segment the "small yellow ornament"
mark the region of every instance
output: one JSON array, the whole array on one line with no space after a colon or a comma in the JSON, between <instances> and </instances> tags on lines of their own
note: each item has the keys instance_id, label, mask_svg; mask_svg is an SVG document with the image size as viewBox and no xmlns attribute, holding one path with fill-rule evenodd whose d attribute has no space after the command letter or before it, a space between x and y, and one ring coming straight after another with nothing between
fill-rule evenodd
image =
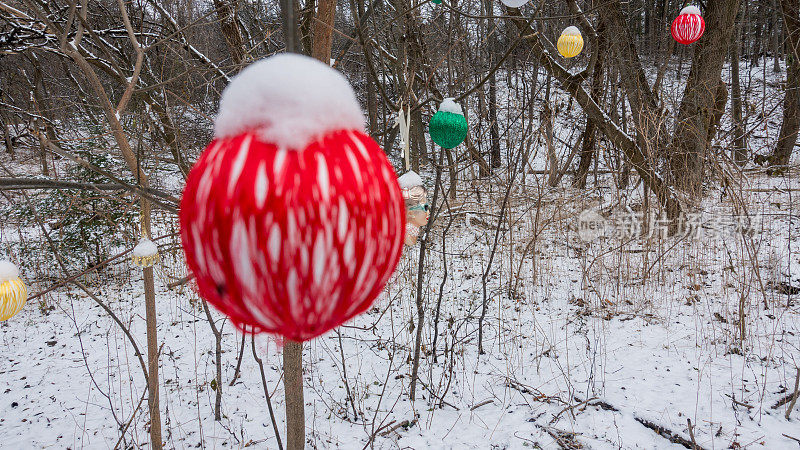
<instances>
[{"instance_id":1,"label":"small yellow ornament","mask_svg":"<svg viewBox=\"0 0 800 450\"><path fill-rule=\"evenodd\" d=\"M133 250L132 259L133 264L142 268L151 267L159 260L158 246L149 239L144 236L138 243Z\"/></svg>"},{"instance_id":2,"label":"small yellow ornament","mask_svg":"<svg viewBox=\"0 0 800 450\"><path fill-rule=\"evenodd\" d=\"M582 36L578 28L574 26L570 26L563 31L557 42L557 48L559 52L563 57L568 58L575 57L582 51L584 43Z\"/></svg>"},{"instance_id":3,"label":"small yellow ornament","mask_svg":"<svg viewBox=\"0 0 800 450\"><path fill-rule=\"evenodd\" d=\"M26 302L28 295L27 289L23 282L19 277L19 271L17 267L9 261L0 261L0 321L8 320L20 311Z\"/></svg>"}]
</instances>

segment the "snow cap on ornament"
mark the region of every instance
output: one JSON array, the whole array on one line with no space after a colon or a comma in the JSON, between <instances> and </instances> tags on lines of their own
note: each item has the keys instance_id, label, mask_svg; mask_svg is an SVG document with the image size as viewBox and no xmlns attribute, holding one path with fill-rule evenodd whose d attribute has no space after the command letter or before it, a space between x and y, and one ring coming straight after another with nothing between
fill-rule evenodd
<instances>
[{"instance_id":1,"label":"snow cap on ornament","mask_svg":"<svg viewBox=\"0 0 800 450\"><path fill-rule=\"evenodd\" d=\"M557 49L562 56L566 58L571 58L577 56L583 50L584 42L580 30L574 26L569 26L563 30L557 42Z\"/></svg>"},{"instance_id":2,"label":"snow cap on ornament","mask_svg":"<svg viewBox=\"0 0 800 450\"><path fill-rule=\"evenodd\" d=\"M28 296L28 290L19 276L19 271L16 265L9 261L5 260L0 260L0 321L4 321L9 319L18 313L24 305Z\"/></svg>"},{"instance_id":3,"label":"snow cap on ornament","mask_svg":"<svg viewBox=\"0 0 800 450\"><path fill-rule=\"evenodd\" d=\"M674 40L681 44L688 45L697 41L703 35L705 28L704 20L698 7L691 5L682 9L679 15L673 21L671 27L671 33Z\"/></svg>"},{"instance_id":4,"label":"snow cap on ornament","mask_svg":"<svg viewBox=\"0 0 800 450\"><path fill-rule=\"evenodd\" d=\"M467 134L468 126L460 105L455 102L453 98L445 98L440 105L438 110L433 116L429 124L429 132L432 139L437 145L448 149L456 147L464 141Z\"/></svg>"},{"instance_id":5,"label":"snow cap on ornament","mask_svg":"<svg viewBox=\"0 0 800 450\"><path fill-rule=\"evenodd\" d=\"M531 0L501 0L502 3L506 6L512 8L519 8L529 2Z\"/></svg>"},{"instance_id":6,"label":"snow cap on ornament","mask_svg":"<svg viewBox=\"0 0 800 450\"><path fill-rule=\"evenodd\" d=\"M415 171L408 171L397 179L401 190L404 201L408 204L413 204L425 201L427 193L422 178Z\"/></svg>"},{"instance_id":7,"label":"snow cap on ornament","mask_svg":"<svg viewBox=\"0 0 800 450\"><path fill-rule=\"evenodd\" d=\"M181 239L189 268L195 276L199 294L233 321L241 329L278 334L292 341L304 341L320 335L366 310L372 304L395 269L401 253L405 223L403 199L393 170L381 148L363 132L364 118L351 86L339 72L316 60L296 54L281 54L258 61L244 69L223 91L215 127L215 137L190 171L180 206Z\"/></svg>"},{"instance_id":8,"label":"snow cap on ornament","mask_svg":"<svg viewBox=\"0 0 800 450\"><path fill-rule=\"evenodd\" d=\"M151 267L159 260L158 246L149 239L145 237L140 240L134 248L132 252L132 261L134 265L144 268Z\"/></svg>"},{"instance_id":9,"label":"snow cap on ornament","mask_svg":"<svg viewBox=\"0 0 800 450\"><path fill-rule=\"evenodd\" d=\"M423 181L420 175L413 171L409 171L404 174L398 178L398 183L401 190L407 190L411 188L419 186L423 186Z\"/></svg>"}]
</instances>

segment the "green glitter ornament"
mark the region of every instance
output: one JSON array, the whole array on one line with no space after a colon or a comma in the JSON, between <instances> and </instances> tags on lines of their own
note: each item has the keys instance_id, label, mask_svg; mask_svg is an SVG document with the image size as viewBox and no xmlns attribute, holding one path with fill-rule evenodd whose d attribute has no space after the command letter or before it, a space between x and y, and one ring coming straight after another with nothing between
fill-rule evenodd
<instances>
[{"instance_id":1,"label":"green glitter ornament","mask_svg":"<svg viewBox=\"0 0 800 450\"><path fill-rule=\"evenodd\" d=\"M442 3L442 0L432 0L430 1L434 4L438 4L437 5Z\"/></svg>"},{"instance_id":2,"label":"green glitter ornament","mask_svg":"<svg viewBox=\"0 0 800 450\"><path fill-rule=\"evenodd\" d=\"M466 137L468 128L467 122L459 105L451 98L446 98L441 104L437 113L435 113L431 119L429 126L429 132L432 139L437 145L448 149L456 147L464 141Z\"/></svg>"}]
</instances>

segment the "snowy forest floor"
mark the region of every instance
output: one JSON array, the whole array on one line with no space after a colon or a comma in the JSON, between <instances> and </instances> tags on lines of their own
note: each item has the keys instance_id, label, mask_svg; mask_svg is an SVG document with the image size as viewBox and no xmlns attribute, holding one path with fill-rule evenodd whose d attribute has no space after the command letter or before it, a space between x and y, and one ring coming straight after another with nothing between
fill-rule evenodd
<instances>
[{"instance_id":1,"label":"snowy forest floor","mask_svg":"<svg viewBox=\"0 0 800 450\"><path fill-rule=\"evenodd\" d=\"M600 239L587 245L576 237L577 216L585 207L598 204L585 193L561 189L542 192L538 199L512 190L509 213L502 223L504 240L487 272L498 211L479 211L480 205L502 201L463 203L443 212L433 233L423 290L426 309L418 398L411 403L408 393L414 332L417 248L406 252L396 275L372 310L340 329L347 376L353 402L349 403L336 331L308 343L304 357L308 437L316 448L361 448L373 439L376 448L519 448L527 446L578 448L683 448L690 439L687 420L691 420L696 443L704 448L752 447L777 448L798 445L788 435L800 439L800 412L787 421L781 401L791 394L800 357L800 305L794 292L800 283L798 176L780 178L752 177L747 204L754 205L754 233L712 232L708 219L702 238ZM120 328L83 293L71 290L28 305L16 318L0 325L4 354L0 369L5 386L0 403L0 428L4 447L113 448L133 413L124 446L147 446L147 413L141 403L144 385L138 361ZM247 342L240 378L230 387L242 336L217 314L217 325L223 327L223 420L214 421L214 339L200 304L191 289L167 290L165 274L183 270L168 257L159 268L158 294L162 414L168 447L238 448L249 446L276 448L259 373ZM134 278L118 286L97 282L92 290L112 307L144 348L144 307L141 283ZM279 424L284 423L279 343L268 337L255 337ZM477 337L485 272L488 307L484 328L484 355L477 354ZM704 213L726 218L733 211L727 199L710 198ZM434 350L432 325L439 302L438 343ZM746 322L741 340L740 310Z\"/></svg>"},{"instance_id":2,"label":"snowy forest floor","mask_svg":"<svg viewBox=\"0 0 800 450\"><path fill-rule=\"evenodd\" d=\"M768 177L752 166L727 189L710 189L696 211L702 224L696 236L610 236L585 243L577 235L579 215L592 208L611 222L636 230L645 210L639 189L617 190L610 175L590 175L590 190L545 187L542 174L517 174L502 215L507 179L481 179L463 174L455 200L446 203L431 233L422 286L425 313L417 399L408 399L417 318L415 302L420 247L407 249L393 278L371 310L342 327L305 345L304 362L308 448L591 448L687 448L693 437L700 448L796 448L800 437L800 408L784 418L800 362L800 175L795 167L783 177ZM84 291L62 288L31 301L15 318L0 324L3 357L0 361L0 448L140 448L149 446L146 390L138 358L121 328ZM173 218L158 216L156 221L163 259L156 267L162 420L167 448L277 448L258 369L248 336L239 378L231 386L242 335L216 311L211 312L222 331L222 419L215 422L215 341L205 313L190 284L169 290L166 285L186 276ZM82 277L91 292L111 307L144 350L145 346L144 299L140 271L123 260L102 274ZM780 122L779 82L760 80L758 68L744 72L751 151L764 153L773 145ZM42 239L37 228L0 224L0 245L21 265L32 295L65 279L48 252L23 254L22 240ZM281 434L284 414L280 343L267 336L254 337ZM556 132L561 161L581 128L575 121L581 110L562 97ZM483 326L484 355L478 353L478 332L484 294L488 304ZM746 234L733 227L733 218L746 215L752 220ZM181 180L174 172L153 178L175 188ZM729 115L724 117L719 140L730 139ZM546 167L542 150L531 162L532 170ZM600 170L613 158L603 152ZM434 323L438 315L438 334L434 347ZM490 262L499 223L498 246ZM22 174L27 169L2 161Z\"/></svg>"}]
</instances>

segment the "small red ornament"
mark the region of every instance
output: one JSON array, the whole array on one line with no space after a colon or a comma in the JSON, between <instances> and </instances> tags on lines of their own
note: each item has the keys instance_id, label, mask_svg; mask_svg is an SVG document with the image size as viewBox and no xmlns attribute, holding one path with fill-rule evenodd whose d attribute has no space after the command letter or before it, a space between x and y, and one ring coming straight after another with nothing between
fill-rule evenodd
<instances>
[{"instance_id":1,"label":"small red ornament","mask_svg":"<svg viewBox=\"0 0 800 450\"><path fill-rule=\"evenodd\" d=\"M247 324L256 332L276 333L294 341L313 339L368 309L392 275L401 254L405 223L404 203L393 169L381 148L359 129L326 130L330 126L320 125L323 134L303 140L279 129L271 134L269 127L282 116L276 112L265 127L217 137L206 149L189 174L181 202L180 216L181 236L188 266L195 275L200 295L226 315L241 329ZM304 95L290 86L271 86L264 108L270 109L276 103L288 116L292 113L286 99L273 101L269 95ZM314 69L334 71L320 63L299 60L302 70L307 62ZM341 102L329 101L320 108L342 107ZM286 142L304 142L303 146L289 147ZM268 141L268 136L278 136L277 143Z\"/></svg>"},{"instance_id":2,"label":"small red ornament","mask_svg":"<svg viewBox=\"0 0 800 450\"><path fill-rule=\"evenodd\" d=\"M705 24L698 8L694 6L687 6L681 12L679 16L674 19L671 26L671 33L674 40L681 44L688 45L697 41L703 35L705 28Z\"/></svg>"}]
</instances>

